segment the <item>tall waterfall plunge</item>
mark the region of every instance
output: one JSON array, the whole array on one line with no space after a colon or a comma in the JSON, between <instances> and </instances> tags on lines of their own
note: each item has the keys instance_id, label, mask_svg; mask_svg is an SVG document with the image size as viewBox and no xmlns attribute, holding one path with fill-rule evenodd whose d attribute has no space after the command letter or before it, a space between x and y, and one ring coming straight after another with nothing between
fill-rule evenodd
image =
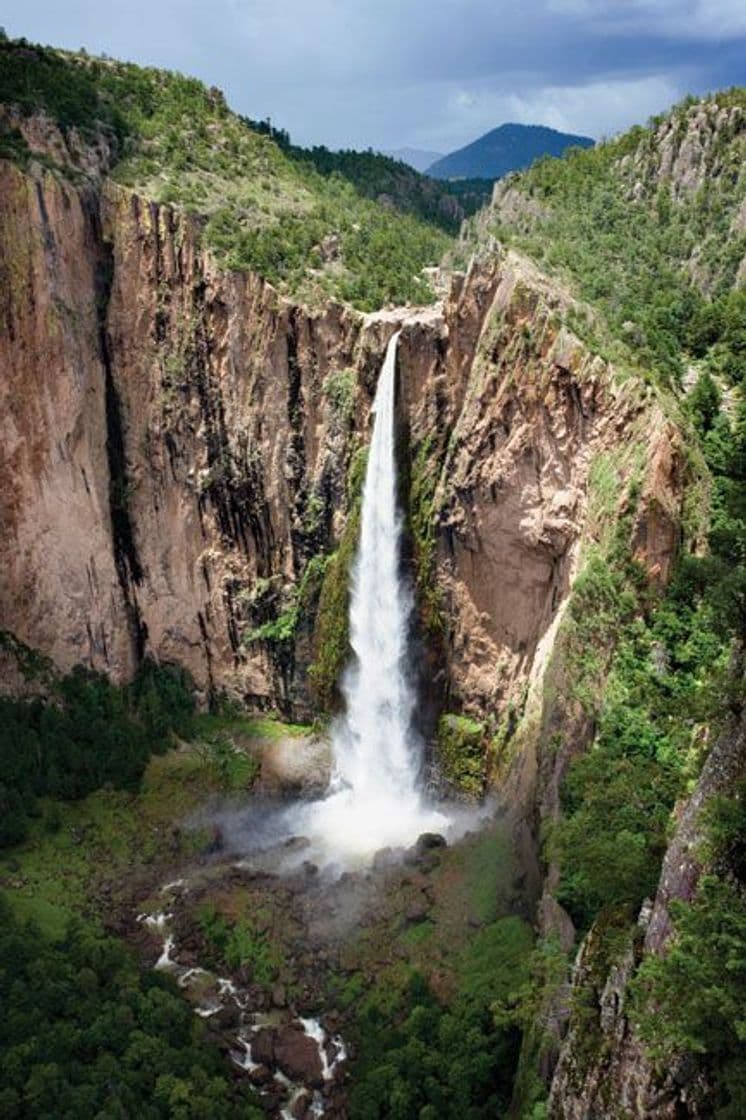
<instances>
[{"instance_id":1,"label":"tall waterfall plunge","mask_svg":"<svg viewBox=\"0 0 746 1120\"><path fill-rule=\"evenodd\" d=\"M377 801L396 789L399 798L411 799L415 794L418 760L411 733L414 699L406 659L411 596L400 574L401 521L397 508L394 432L395 377L398 333L389 340L373 406L374 426L363 492L360 540L350 588L350 636L354 659L342 680L347 712L335 729L334 746L337 780L367 800Z\"/></svg>"},{"instance_id":2,"label":"tall waterfall plunge","mask_svg":"<svg viewBox=\"0 0 746 1120\"><path fill-rule=\"evenodd\" d=\"M373 405L374 425L363 492L360 542L352 576L350 603L350 635L354 656L342 682L346 711L333 728L334 772L329 797L310 806L306 831L329 852L353 857L366 855L382 847L411 844L422 831L447 827L447 818L424 804L418 789L422 746L412 728L415 699L407 664L409 622L413 599L400 571L401 519L398 509L395 446L395 385L398 332L389 341Z\"/></svg>"},{"instance_id":3,"label":"tall waterfall plunge","mask_svg":"<svg viewBox=\"0 0 746 1120\"><path fill-rule=\"evenodd\" d=\"M241 815L241 839L264 867L292 870L305 861L331 870L364 865L378 849L410 847L422 832L437 831L454 840L478 822L473 809L451 804L440 811L427 803L419 788L423 745L412 725L416 699L409 670L409 631L413 597L401 570L402 519L398 510L395 441L395 394L398 333L390 339L380 374L373 409L374 424L363 491L360 542L351 577L349 623L353 656L341 682L346 708L332 726L333 770L327 794L318 800L294 802L291 806L252 802L249 821ZM230 811L220 818L221 828L231 831ZM260 853L274 853L275 863L263 861Z\"/></svg>"}]
</instances>

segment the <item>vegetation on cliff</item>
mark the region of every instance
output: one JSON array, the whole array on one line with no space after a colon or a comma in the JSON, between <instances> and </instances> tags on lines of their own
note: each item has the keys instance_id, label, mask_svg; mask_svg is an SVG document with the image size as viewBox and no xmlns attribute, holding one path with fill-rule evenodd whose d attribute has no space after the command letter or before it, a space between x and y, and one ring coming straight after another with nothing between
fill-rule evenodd
<instances>
[{"instance_id":1,"label":"vegetation on cliff","mask_svg":"<svg viewBox=\"0 0 746 1120\"><path fill-rule=\"evenodd\" d=\"M582 297L602 311L609 329L599 341L615 353L629 352L641 369L651 369L676 382L680 381L688 353L707 353L711 361L744 375L743 292L732 291L740 264L746 254L746 233L740 215L746 192L746 90L732 90L700 102L690 99L662 117L588 150L572 149L564 159L543 159L522 175L506 179L487 218L478 222L481 235L487 232L529 253L547 270L571 279Z\"/></svg>"},{"instance_id":2,"label":"vegetation on cliff","mask_svg":"<svg viewBox=\"0 0 746 1120\"><path fill-rule=\"evenodd\" d=\"M685 496L682 547L667 589L652 587L634 559L633 523L639 495L639 471L620 447L591 469L589 504L593 533L554 646L543 729L545 758L563 752L559 821L547 830L545 854L560 870L556 892L600 965L578 975L569 1010L576 1077L607 1060L599 1002L611 966L630 940L643 899L654 896L678 804L691 793L711 743L728 715L744 703L742 688L728 668L746 633L746 305L742 283L746 244L742 216L746 190L746 93L737 90L678 106L667 116L589 151L575 151L562 161L547 160L503 184L490 213L473 224L478 239L488 234L528 252L593 306L594 314L571 324L597 348L656 387L656 397L685 433L689 492ZM646 1045L662 1070L688 1051L700 1056L690 1067L706 1078L721 1116L741 1115L744 1107L740 1025L734 1008L741 990L746 929L743 861L713 854L693 902L674 906L675 933L667 954L644 960L635 986L637 1019ZM743 841L742 790L727 809L727 848L738 852ZM556 976L551 999L562 1001Z\"/></svg>"},{"instance_id":3,"label":"vegetation on cliff","mask_svg":"<svg viewBox=\"0 0 746 1120\"><path fill-rule=\"evenodd\" d=\"M438 263L450 241L442 226L451 227L460 204L449 208L447 193L407 168L405 176L384 157L325 157L320 149L305 155L299 148L287 152L267 134L228 109L221 92L178 74L22 43L0 41L0 103L17 107L25 114L44 111L65 131L76 128L91 140L99 133L110 139L114 156L113 178L148 198L188 209L201 219L204 241L226 268L255 270L283 290L313 301L330 297L345 299L364 311L390 303L428 303L433 296L421 269ZM32 156L19 132L2 129L1 156L27 161ZM393 206L372 200L389 193Z\"/></svg>"},{"instance_id":4,"label":"vegetation on cliff","mask_svg":"<svg viewBox=\"0 0 746 1120\"><path fill-rule=\"evenodd\" d=\"M701 880L691 903L673 903L675 934L670 950L663 956L646 957L635 980L634 991L639 1029L654 1058L663 1065L671 1061L672 1055L696 1054L703 1063L717 1090L711 1103L716 1115L724 1120L736 1120L746 1112L746 1058L744 1054L746 990L746 787L742 782L732 796L718 798L710 805L707 849L704 854L712 869Z\"/></svg>"}]
</instances>

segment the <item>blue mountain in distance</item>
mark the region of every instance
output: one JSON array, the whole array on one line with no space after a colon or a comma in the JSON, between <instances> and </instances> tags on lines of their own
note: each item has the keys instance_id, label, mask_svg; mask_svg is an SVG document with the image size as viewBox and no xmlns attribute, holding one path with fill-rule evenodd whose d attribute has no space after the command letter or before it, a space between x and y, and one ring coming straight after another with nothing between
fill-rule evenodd
<instances>
[{"instance_id":1,"label":"blue mountain in distance","mask_svg":"<svg viewBox=\"0 0 746 1120\"><path fill-rule=\"evenodd\" d=\"M437 160L427 168L426 175L441 179L481 178L494 179L500 178L510 172L526 168L543 155L560 157L571 146L591 147L595 142L590 138L561 132L545 126L506 123L488 132L473 142Z\"/></svg>"},{"instance_id":2,"label":"blue mountain in distance","mask_svg":"<svg viewBox=\"0 0 746 1120\"><path fill-rule=\"evenodd\" d=\"M405 163L423 174L428 167L443 158L443 153L439 152L424 150L408 147L405 147L393 150L386 150L382 154Z\"/></svg>"}]
</instances>

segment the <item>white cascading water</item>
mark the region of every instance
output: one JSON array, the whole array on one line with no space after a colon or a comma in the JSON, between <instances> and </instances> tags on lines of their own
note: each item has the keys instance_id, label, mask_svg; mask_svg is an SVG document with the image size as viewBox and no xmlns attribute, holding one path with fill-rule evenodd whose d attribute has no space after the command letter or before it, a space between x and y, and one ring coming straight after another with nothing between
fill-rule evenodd
<instances>
[{"instance_id":1,"label":"white cascading water","mask_svg":"<svg viewBox=\"0 0 746 1120\"><path fill-rule=\"evenodd\" d=\"M413 600L400 570L401 520L397 507L397 485L395 447L395 385L398 332L389 341L374 400L374 425L363 492L360 543L352 577L350 611L350 636L354 658L343 679L345 711L333 730L334 774L329 796L312 807L308 830L331 853L360 857L382 847L411 844L423 830L446 827L448 819L424 804L418 789L421 747L411 725L415 701L407 664L409 623Z\"/></svg>"}]
</instances>

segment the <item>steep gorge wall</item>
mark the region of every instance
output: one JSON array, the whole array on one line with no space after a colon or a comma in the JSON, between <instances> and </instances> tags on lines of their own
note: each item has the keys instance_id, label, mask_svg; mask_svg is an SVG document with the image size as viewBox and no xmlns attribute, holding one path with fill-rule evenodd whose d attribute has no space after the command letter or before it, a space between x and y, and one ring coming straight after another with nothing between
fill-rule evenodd
<instances>
[{"instance_id":1,"label":"steep gorge wall","mask_svg":"<svg viewBox=\"0 0 746 1120\"><path fill-rule=\"evenodd\" d=\"M574 301L518 255L509 252L476 269L455 290L445 308L442 364L417 366L422 329L405 332L401 349L414 460L423 447L427 453L419 468L431 479L431 510L436 556L435 581L443 608L450 701L484 717L502 712L508 700L525 699L528 682L542 678L557 624L585 548L599 537L604 526L591 494L593 465L606 458L615 464L620 505L634 473L640 490L629 543L653 585L665 585L679 545L686 468L680 435L655 400L634 378L623 381L605 361L591 352L565 325Z\"/></svg>"},{"instance_id":2,"label":"steep gorge wall","mask_svg":"<svg viewBox=\"0 0 746 1120\"><path fill-rule=\"evenodd\" d=\"M386 337L373 325L363 338L363 320L333 305L316 317L290 306L259 278L216 271L197 249L194 223L109 185L80 187L39 169L26 176L9 163L2 163L3 376L2 445L2 628L49 655L63 671L80 661L120 679L130 676L144 652L185 665L201 688L228 689L266 703L287 699L273 663L261 648L247 651L239 644L247 602L258 580L276 578L279 585L298 578L307 560L338 534L346 500L345 473L353 438L323 388L328 372L352 367L371 374ZM365 422L370 394L362 390L358 426Z\"/></svg>"},{"instance_id":3,"label":"steep gorge wall","mask_svg":"<svg viewBox=\"0 0 746 1120\"><path fill-rule=\"evenodd\" d=\"M256 276L222 271L200 250L198 220L139 198L103 179L76 182L34 165L25 173L6 161L0 165L3 292L2 516L1 628L50 656L63 671L80 661L121 680L131 675L144 652L186 666L202 690L228 691L247 701L307 715L314 704L305 677L314 649L307 619L282 646L244 640L247 633L288 606L288 588L299 587L309 561L336 547L349 506L348 473L355 449L365 443L368 415L381 355L391 331L402 324L400 395L414 482L427 484L432 586L443 622L437 637L447 703L494 717L522 693L573 579L581 539L588 534L586 490L593 457L642 427L652 465L668 435L640 393L616 389L611 371L562 325L572 300L515 255L498 256L455 278L444 305L421 312L397 310L364 317L332 303L316 313L290 304ZM641 521L641 538L655 539L665 567L675 548L675 517L665 516L661 527Z\"/></svg>"}]
</instances>

